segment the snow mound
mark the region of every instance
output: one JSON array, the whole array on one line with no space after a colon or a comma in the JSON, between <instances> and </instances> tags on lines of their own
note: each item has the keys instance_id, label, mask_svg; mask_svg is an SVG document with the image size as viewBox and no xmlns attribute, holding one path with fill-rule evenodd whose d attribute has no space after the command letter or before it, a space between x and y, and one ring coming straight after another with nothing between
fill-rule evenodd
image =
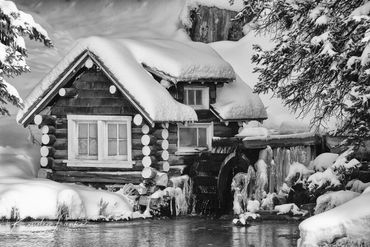
<instances>
[{"instance_id":1,"label":"snow mound","mask_svg":"<svg viewBox=\"0 0 370 247\"><path fill-rule=\"evenodd\" d=\"M327 211L340 205L360 195L360 193L355 192L351 191L347 191L341 190L342 191L329 192L325 194L318 197L316 201L315 214L319 214L323 212Z\"/></svg>"},{"instance_id":2,"label":"snow mound","mask_svg":"<svg viewBox=\"0 0 370 247\"><path fill-rule=\"evenodd\" d=\"M241 137L251 137L266 138L268 135L268 130L261 125L258 121L251 121L247 124L243 123L243 126L240 132L236 135L234 136Z\"/></svg>"},{"instance_id":3,"label":"snow mound","mask_svg":"<svg viewBox=\"0 0 370 247\"><path fill-rule=\"evenodd\" d=\"M322 153L315 158L313 162L313 168L317 171L323 172L325 170L329 167L334 164L335 160L338 158L338 154L332 153Z\"/></svg>"},{"instance_id":4,"label":"snow mound","mask_svg":"<svg viewBox=\"0 0 370 247\"><path fill-rule=\"evenodd\" d=\"M256 213L260 208L260 202L257 200L249 200L247 206L247 211L252 213Z\"/></svg>"},{"instance_id":5,"label":"snow mound","mask_svg":"<svg viewBox=\"0 0 370 247\"><path fill-rule=\"evenodd\" d=\"M71 189L65 189L58 193L57 198L57 203L58 217L61 217L67 219L71 219L75 220L84 218L85 217L83 203L80 197L77 192Z\"/></svg>"},{"instance_id":6,"label":"snow mound","mask_svg":"<svg viewBox=\"0 0 370 247\"><path fill-rule=\"evenodd\" d=\"M328 168L323 172L317 172L313 174L307 179L308 185L309 190L312 190L316 188L320 188L324 186L329 187L333 187L340 186L341 184L336 174L332 169Z\"/></svg>"},{"instance_id":7,"label":"snow mound","mask_svg":"<svg viewBox=\"0 0 370 247\"><path fill-rule=\"evenodd\" d=\"M280 125L279 130L279 134L295 134L308 132L310 131L309 126L308 124L302 121L297 120L295 121L283 121Z\"/></svg>"},{"instance_id":8,"label":"snow mound","mask_svg":"<svg viewBox=\"0 0 370 247\"><path fill-rule=\"evenodd\" d=\"M370 206L369 208L370 200L370 193L365 192L357 197L335 208L309 218L305 220L299 225L300 235L297 245L298 247L311 246L318 246L318 244L327 244L331 243L335 240L343 238L349 238L353 241L364 241L368 244L370 244L369 240L370 232Z\"/></svg>"}]
</instances>

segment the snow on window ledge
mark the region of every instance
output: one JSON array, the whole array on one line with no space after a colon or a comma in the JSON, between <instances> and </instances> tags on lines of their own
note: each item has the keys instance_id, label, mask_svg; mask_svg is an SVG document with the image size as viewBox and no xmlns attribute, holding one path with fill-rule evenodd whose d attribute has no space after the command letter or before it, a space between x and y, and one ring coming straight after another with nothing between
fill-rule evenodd
<instances>
[{"instance_id":1,"label":"snow on window ledge","mask_svg":"<svg viewBox=\"0 0 370 247\"><path fill-rule=\"evenodd\" d=\"M96 160L64 160L63 162L67 164L67 167L88 167L95 168L93 167L112 168L133 168L134 161L121 161L113 160L115 161L106 160L102 161Z\"/></svg>"}]
</instances>

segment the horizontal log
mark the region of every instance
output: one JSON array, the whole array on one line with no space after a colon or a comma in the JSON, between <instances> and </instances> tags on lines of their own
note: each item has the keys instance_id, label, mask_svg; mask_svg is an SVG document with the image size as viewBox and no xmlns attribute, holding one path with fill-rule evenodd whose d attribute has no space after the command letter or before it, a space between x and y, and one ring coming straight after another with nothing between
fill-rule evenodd
<instances>
[{"instance_id":1,"label":"horizontal log","mask_svg":"<svg viewBox=\"0 0 370 247\"><path fill-rule=\"evenodd\" d=\"M167 161L169 158L169 152L166 150L161 150L163 151L158 151L157 153L160 157L161 160Z\"/></svg>"},{"instance_id":2,"label":"horizontal log","mask_svg":"<svg viewBox=\"0 0 370 247\"><path fill-rule=\"evenodd\" d=\"M155 153L158 149L156 146L143 146L142 150L142 154L146 156L148 156Z\"/></svg>"},{"instance_id":3,"label":"horizontal log","mask_svg":"<svg viewBox=\"0 0 370 247\"><path fill-rule=\"evenodd\" d=\"M139 125L143 124L143 118L140 114L136 114L134 117L133 121L136 126L141 126Z\"/></svg>"},{"instance_id":4,"label":"horizontal log","mask_svg":"<svg viewBox=\"0 0 370 247\"><path fill-rule=\"evenodd\" d=\"M48 146L42 146L40 149L40 153L42 157L50 157L54 156L56 150L52 147Z\"/></svg>"},{"instance_id":5,"label":"horizontal log","mask_svg":"<svg viewBox=\"0 0 370 247\"><path fill-rule=\"evenodd\" d=\"M159 162L155 164L152 164L151 168L152 167L158 170L159 171L168 172L170 168L170 165L168 161L159 161Z\"/></svg>"},{"instance_id":6,"label":"horizontal log","mask_svg":"<svg viewBox=\"0 0 370 247\"><path fill-rule=\"evenodd\" d=\"M78 182L87 183L92 183L115 184L128 184L126 183L138 184L142 182L142 177L140 172L135 173L131 172L127 172L127 174L117 173L119 174L107 174L97 173L82 171L55 171L51 176L53 180L60 182L69 182L74 183Z\"/></svg>"},{"instance_id":7,"label":"horizontal log","mask_svg":"<svg viewBox=\"0 0 370 247\"><path fill-rule=\"evenodd\" d=\"M167 150L169 148L169 144L168 140L163 140L161 139L156 141L157 145L158 145L162 148L160 149Z\"/></svg>"},{"instance_id":8,"label":"horizontal log","mask_svg":"<svg viewBox=\"0 0 370 247\"><path fill-rule=\"evenodd\" d=\"M97 89L101 90L104 89L108 91L110 83L107 82L109 81L106 77L104 78L102 77L98 78L100 77L89 76L89 78L83 78L81 77L73 83L76 88L80 90L81 89L85 90L88 89Z\"/></svg>"},{"instance_id":9,"label":"horizontal log","mask_svg":"<svg viewBox=\"0 0 370 247\"><path fill-rule=\"evenodd\" d=\"M132 152L132 159L135 160L142 160L144 156L142 152L142 150L138 150L134 149L130 152Z\"/></svg>"},{"instance_id":10,"label":"horizontal log","mask_svg":"<svg viewBox=\"0 0 370 247\"><path fill-rule=\"evenodd\" d=\"M54 135L55 135L57 139L60 138L67 138L67 130L66 128L60 129L57 128Z\"/></svg>"},{"instance_id":11,"label":"horizontal log","mask_svg":"<svg viewBox=\"0 0 370 247\"><path fill-rule=\"evenodd\" d=\"M44 168L52 168L54 163L54 159L50 157L41 157L40 160L40 166Z\"/></svg>"},{"instance_id":12,"label":"horizontal log","mask_svg":"<svg viewBox=\"0 0 370 247\"><path fill-rule=\"evenodd\" d=\"M86 106L53 106L51 110L52 114L58 115L77 114L109 114L126 115L130 115L134 114L134 109L128 105L124 105L122 106L98 106L94 107Z\"/></svg>"},{"instance_id":13,"label":"horizontal log","mask_svg":"<svg viewBox=\"0 0 370 247\"><path fill-rule=\"evenodd\" d=\"M46 169L42 168L38 170L37 178L39 178L50 179L52 175L52 170L50 169Z\"/></svg>"},{"instance_id":14,"label":"horizontal log","mask_svg":"<svg viewBox=\"0 0 370 247\"><path fill-rule=\"evenodd\" d=\"M144 135L141 137L141 141L142 145L146 146L151 145L155 143L156 139L154 136L150 135Z\"/></svg>"},{"instance_id":15,"label":"horizontal log","mask_svg":"<svg viewBox=\"0 0 370 247\"><path fill-rule=\"evenodd\" d=\"M141 129L141 131L143 134L147 134L151 133L152 129L151 127L145 124L144 124Z\"/></svg>"},{"instance_id":16,"label":"horizontal log","mask_svg":"<svg viewBox=\"0 0 370 247\"><path fill-rule=\"evenodd\" d=\"M55 135L43 134L41 138L41 141L43 145L53 145L56 141L56 139Z\"/></svg>"},{"instance_id":17,"label":"horizontal log","mask_svg":"<svg viewBox=\"0 0 370 247\"><path fill-rule=\"evenodd\" d=\"M133 133L132 131L131 135L132 139L141 139L144 134L142 133Z\"/></svg>"},{"instance_id":18,"label":"horizontal log","mask_svg":"<svg viewBox=\"0 0 370 247\"><path fill-rule=\"evenodd\" d=\"M63 117L58 117L56 120L56 129L67 129L67 125L68 121L67 118Z\"/></svg>"},{"instance_id":19,"label":"horizontal log","mask_svg":"<svg viewBox=\"0 0 370 247\"><path fill-rule=\"evenodd\" d=\"M168 139L169 133L167 129L158 129L153 132L153 136L154 136L159 139L164 139L164 140Z\"/></svg>"},{"instance_id":20,"label":"horizontal log","mask_svg":"<svg viewBox=\"0 0 370 247\"><path fill-rule=\"evenodd\" d=\"M54 148L57 149L66 149L66 151L68 147L68 143L67 138L57 138L53 145Z\"/></svg>"},{"instance_id":21,"label":"horizontal log","mask_svg":"<svg viewBox=\"0 0 370 247\"><path fill-rule=\"evenodd\" d=\"M133 149L137 149L140 150L143 146L142 142L141 141L141 137L140 139L134 138L132 140L132 147Z\"/></svg>"},{"instance_id":22,"label":"horizontal log","mask_svg":"<svg viewBox=\"0 0 370 247\"><path fill-rule=\"evenodd\" d=\"M119 98L122 100L124 100L124 98L120 97L120 94L118 93L112 94L114 95L110 94L109 90L105 89L82 89L84 90L79 90L78 95L82 98Z\"/></svg>"},{"instance_id":23,"label":"horizontal log","mask_svg":"<svg viewBox=\"0 0 370 247\"><path fill-rule=\"evenodd\" d=\"M145 179L151 179L155 178L155 177L157 174L157 170L153 169L155 168L148 167L144 167L144 169L142 171L142 177Z\"/></svg>"},{"instance_id":24,"label":"horizontal log","mask_svg":"<svg viewBox=\"0 0 370 247\"><path fill-rule=\"evenodd\" d=\"M60 93L58 94L62 97L72 97L76 96L78 92L76 88L60 88L58 93Z\"/></svg>"},{"instance_id":25,"label":"horizontal log","mask_svg":"<svg viewBox=\"0 0 370 247\"><path fill-rule=\"evenodd\" d=\"M109 107L107 106L116 107L125 107L125 103L119 98L110 97L104 98L85 98L79 97L69 98L63 97L57 101L54 107L64 107L68 108L75 107L75 108L80 107Z\"/></svg>"},{"instance_id":26,"label":"horizontal log","mask_svg":"<svg viewBox=\"0 0 370 247\"><path fill-rule=\"evenodd\" d=\"M117 90L116 86L112 85L109 87L109 90L110 94L114 94L118 91Z\"/></svg>"},{"instance_id":27,"label":"horizontal log","mask_svg":"<svg viewBox=\"0 0 370 247\"><path fill-rule=\"evenodd\" d=\"M56 121L56 117L55 116L47 115L35 115L34 118L34 123L39 126L46 125L50 125L54 126Z\"/></svg>"},{"instance_id":28,"label":"horizontal log","mask_svg":"<svg viewBox=\"0 0 370 247\"><path fill-rule=\"evenodd\" d=\"M68 159L68 151L66 150L55 150L54 158L57 159Z\"/></svg>"},{"instance_id":29,"label":"horizontal log","mask_svg":"<svg viewBox=\"0 0 370 247\"><path fill-rule=\"evenodd\" d=\"M142 131L140 127L132 127L131 129L131 133L134 134L141 134L142 136Z\"/></svg>"},{"instance_id":30,"label":"horizontal log","mask_svg":"<svg viewBox=\"0 0 370 247\"><path fill-rule=\"evenodd\" d=\"M136 171L140 171L144 168L141 164L141 159L139 165L137 161L136 164L132 167L134 168L119 168L105 167L97 166L85 167L81 167L67 166L67 165L64 161L66 160L64 159L54 159L53 170L58 171L87 171L106 172L111 172Z\"/></svg>"},{"instance_id":31,"label":"horizontal log","mask_svg":"<svg viewBox=\"0 0 370 247\"><path fill-rule=\"evenodd\" d=\"M149 167L153 164L157 162L157 160L155 156L144 156L142 160L142 165L145 167Z\"/></svg>"},{"instance_id":32,"label":"horizontal log","mask_svg":"<svg viewBox=\"0 0 370 247\"><path fill-rule=\"evenodd\" d=\"M167 139L169 142L169 143L173 143L173 142L177 143L178 137L177 133L169 133L169 135Z\"/></svg>"},{"instance_id":33,"label":"horizontal log","mask_svg":"<svg viewBox=\"0 0 370 247\"><path fill-rule=\"evenodd\" d=\"M41 132L43 134L54 134L56 130L57 129L53 126L48 125L44 125L43 127L42 125Z\"/></svg>"}]
</instances>

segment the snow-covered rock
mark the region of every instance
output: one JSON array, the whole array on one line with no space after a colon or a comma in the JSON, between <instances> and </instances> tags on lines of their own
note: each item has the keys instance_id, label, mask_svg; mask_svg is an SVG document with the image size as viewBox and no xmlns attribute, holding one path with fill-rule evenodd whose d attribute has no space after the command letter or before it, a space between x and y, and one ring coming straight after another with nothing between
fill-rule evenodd
<instances>
[{"instance_id":1,"label":"snow-covered rock","mask_svg":"<svg viewBox=\"0 0 370 247\"><path fill-rule=\"evenodd\" d=\"M260 202L257 200L249 200L247 206L247 211L253 213L257 212L260 208Z\"/></svg>"},{"instance_id":2,"label":"snow-covered rock","mask_svg":"<svg viewBox=\"0 0 370 247\"><path fill-rule=\"evenodd\" d=\"M297 245L299 247L317 246L320 244L328 244L336 240L343 238L349 239L353 242L365 241L366 246L370 244L369 235L370 237L370 206L369 208L370 200L370 191L365 190L361 195L335 208L309 218L305 220L299 225L300 235Z\"/></svg>"},{"instance_id":3,"label":"snow-covered rock","mask_svg":"<svg viewBox=\"0 0 370 247\"><path fill-rule=\"evenodd\" d=\"M293 162L289 167L289 171L287 176L285 179L285 180L288 184L292 184L294 182L296 183L301 182L306 179L312 174L315 172L312 170L311 170L304 165L298 162ZM296 181L292 181L297 175L298 174L300 175Z\"/></svg>"},{"instance_id":4,"label":"snow-covered rock","mask_svg":"<svg viewBox=\"0 0 370 247\"><path fill-rule=\"evenodd\" d=\"M366 183L363 182L359 180L355 179L350 181L346 184L346 189L356 192L361 193L367 189L369 186L370 188L370 182Z\"/></svg>"},{"instance_id":5,"label":"snow-covered rock","mask_svg":"<svg viewBox=\"0 0 370 247\"><path fill-rule=\"evenodd\" d=\"M275 206L274 210L278 211L277 213L278 215L282 214L286 214L291 213L294 215L301 215L303 216L307 214L307 212L305 211L300 210L297 205L293 203L288 203L290 204L286 204Z\"/></svg>"},{"instance_id":6,"label":"snow-covered rock","mask_svg":"<svg viewBox=\"0 0 370 247\"><path fill-rule=\"evenodd\" d=\"M329 167L334 164L335 160L337 159L339 155L334 153L322 153L315 158L313 162L313 168L317 171L323 172L324 171Z\"/></svg>"},{"instance_id":7,"label":"snow-covered rock","mask_svg":"<svg viewBox=\"0 0 370 247\"><path fill-rule=\"evenodd\" d=\"M360 193L355 192L351 191L347 191L341 190L342 191L329 192L325 194L318 197L316 201L315 214L318 214L327 211L340 205L360 195Z\"/></svg>"}]
</instances>

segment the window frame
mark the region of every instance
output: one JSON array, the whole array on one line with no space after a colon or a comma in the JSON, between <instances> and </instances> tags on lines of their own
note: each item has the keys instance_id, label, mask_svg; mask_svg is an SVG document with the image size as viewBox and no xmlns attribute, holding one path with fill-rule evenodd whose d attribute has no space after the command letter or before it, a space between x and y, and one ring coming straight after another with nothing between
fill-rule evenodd
<instances>
[{"instance_id":1,"label":"window frame","mask_svg":"<svg viewBox=\"0 0 370 247\"><path fill-rule=\"evenodd\" d=\"M98 115L67 115L68 135L68 155L67 166L86 167L98 167L121 168L132 168L133 164L132 157L132 139L131 126L132 116L120 116ZM97 122L97 134L98 152L97 159L91 159L83 157L79 158L78 151L78 122L88 122L90 123ZM108 124L127 124L127 160L122 160L123 157L119 156L108 157Z\"/></svg>"},{"instance_id":2,"label":"window frame","mask_svg":"<svg viewBox=\"0 0 370 247\"><path fill-rule=\"evenodd\" d=\"M192 107L196 110L206 110L210 108L209 106L210 102L209 97L209 87L203 86L184 86L184 104L188 105ZM187 103L188 91L191 90L201 90L202 92L202 105L191 105ZM196 101L196 95L194 98L194 101Z\"/></svg>"},{"instance_id":3,"label":"window frame","mask_svg":"<svg viewBox=\"0 0 370 247\"><path fill-rule=\"evenodd\" d=\"M199 152L205 150L210 150L212 149L212 145L213 131L214 127L213 122L209 123L194 123L184 124L178 124L177 133L177 153L190 153ZM206 128L207 147L181 147L180 144L180 130L181 128L185 129L190 128Z\"/></svg>"}]
</instances>

